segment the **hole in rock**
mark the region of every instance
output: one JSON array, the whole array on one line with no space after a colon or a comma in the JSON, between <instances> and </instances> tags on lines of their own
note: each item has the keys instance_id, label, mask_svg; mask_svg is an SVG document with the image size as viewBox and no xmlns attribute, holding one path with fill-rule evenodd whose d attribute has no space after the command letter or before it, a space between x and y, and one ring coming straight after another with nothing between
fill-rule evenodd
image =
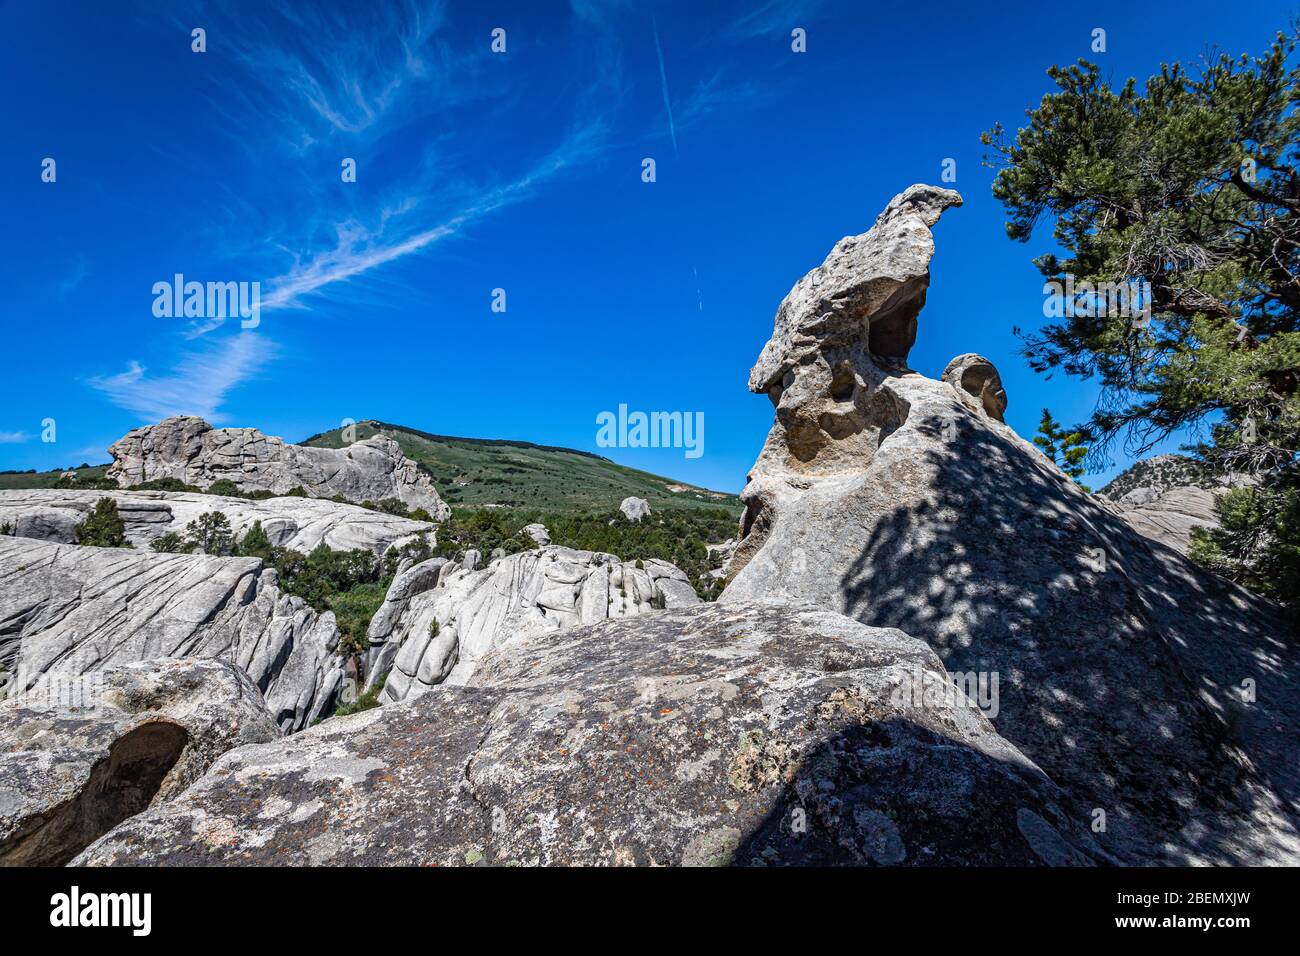
<instances>
[{"instance_id":1,"label":"hole in rock","mask_svg":"<svg viewBox=\"0 0 1300 956\"><path fill-rule=\"evenodd\" d=\"M147 808L189 742L189 734L182 726L168 722L156 721L138 727L124 735L111 746L109 756L95 765L85 785L72 799L57 807L41 822L0 846L0 865L59 866L66 863L110 829Z\"/></svg>"},{"instance_id":2,"label":"hole in rock","mask_svg":"<svg viewBox=\"0 0 1300 956\"><path fill-rule=\"evenodd\" d=\"M905 365L917 333L917 317L925 303L928 277L921 277L901 284L889 299L870 319L868 331L868 348L873 356L895 364Z\"/></svg>"}]
</instances>

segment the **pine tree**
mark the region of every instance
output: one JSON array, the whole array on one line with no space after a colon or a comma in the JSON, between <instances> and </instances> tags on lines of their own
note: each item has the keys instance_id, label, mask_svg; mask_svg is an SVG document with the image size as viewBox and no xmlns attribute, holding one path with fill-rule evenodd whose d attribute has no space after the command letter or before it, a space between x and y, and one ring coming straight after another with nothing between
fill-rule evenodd
<instances>
[{"instance_id":1,"label":"pine tree","mask_svg":"<svg viewBox=\"0 0 1300 956\"><path fill-rule=\"evenodd\" d=\"M81 545L100 547L128 548L132 546L125 537L125 526L114 500L110 498L101 498L96 503L92 511L75 529L76 542Z\"/></svg>"},{"instance_id":2,"label":"pine tree","mask_svg":"<svg viewBox=\"0 0 1300 956\"><path fill-rule=\"evenodd\" d=\"M1008 237L1027 243L1039 225L1049 225L1055 248L1033 260L1046 281L1065 287L1140 288L1142 309L1102 307L1086 293L1067 310L1051 310L1049 322L1024 336L1024 353L1034 369L1093 379L1100 387L1097 410L1086 426L1093 456L1104 456L1108 443L1123 435L1128 451L1140 457L1176 431L1208 425L1208 439L1194 449L1219 471L1251 474L1256 492L1235 496L1224 508L1243 533L1226 533L1192 553L1215 569L1236 568L1247 585L1297 602L1280 584L1300 577L1300 555L1277 544L1290 539L1293 495L1300 489L1300 115L1300 71L1295 56L1300 33L1281 34L1262 57L1215 55L1194 71L1169 63L1141 87L1134 79L1113 87L1098 66L1084 62L1047 71L1057 87L1031 111L1011 142L999 124L982 137L1000 168L992 191L1006 208Z\"/></svg>"},{"instance_id":3,"label":"pine tree","mask_svg":"<svg viewBox=\"0 0 1300 956\"><path fill-rule=\"evenodd\" d=\"M234 550L234 537L229 521L223 512L213 511L202 514L196 519L188 523L185 533L186 542L193 549L209 555L229 556Z\"/></svg>"},{"instance_id":4,"label":"pine tree","mask_svg":"<svg viewBox=\"0 0 1300 956\"><path fill-rule=\"evenodd\" d=\"M1055 420L1048 409L1044 408L1037 433L1032 439L1033 443L1055 464L1086 491L1092 490L1079 480L1087 471L1083 463L1089 452L1086 435L1082 430L1067 431Z\"/></svg>"}]
</instances>

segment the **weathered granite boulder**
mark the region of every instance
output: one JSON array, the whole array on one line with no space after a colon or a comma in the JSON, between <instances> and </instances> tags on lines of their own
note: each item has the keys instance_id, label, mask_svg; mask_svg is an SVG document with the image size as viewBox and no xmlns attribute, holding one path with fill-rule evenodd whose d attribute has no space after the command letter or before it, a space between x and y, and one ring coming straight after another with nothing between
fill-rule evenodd
<instances>
[{"instance_id":1,"label":"weathered granite boulder","mask_svg":"<svg viewBox=\"0 0 1300 956\"><path fill-rule=\"evenodd\" d=\"M929 228L956 194L914 186L894 199L869 233L838 243L824 265L799 282L778 311L775 331L750 376L751 389L769 394L777 417L742 496L747 510L723 603L763 600L808 601L877 627L894 626L928 642L951 671L1001 676L997 729L1097 816L1099 843L1128 863L1255 863L1300 861L1300 679L1297 643L1268 604L1150 543L1081 489L1003 423L968 388L926 378L905 367L934 247Z\"/></svg>"},{"instance_id":2,"label":"weathered granite boulder","mask_svg":"<svg viewBox=\"0 0 1300 956\"><path fill-rule=\"evenodd\" d=\"M0 662L18 691L33 687L49 675L72 677L94 673L108 666L156 658L220 658L236 664L252 677L282 729L294 731L331 712L342 677L338 630L332 613L319 614L299 598L280 592L274 571L264 569L259 559L156 553L142 550L84 547L0 536Z\"/></svg>"},{"instance_id":3,"label":"weathered granite boulder","mask_svg":"<svg viewBox=\"0 0 1300 956\"><path fill-rule=\"evenodd\" d=\"M170 800L201 776L221 754L236 747L275 740L280 736L258 690L241 670L222 661L162 659L110 667L79 678L48 679L22 695L0 702L0 865L60 865L115 825L148 807Z\"/></svg>"},{"instance_id":4,"label":"weathered granite boulder","mask_svg":"<svg viewBox=\"0 0 1300 956\"><path fill-rule=\"evenodd\" d=\"M535 543L539 547L545 546L551 543L549 532L545 525L541 523L532 523L523 527L522 532L530 537Z\"/></svg>"},{"instance_id":5,"label":"weathered granite boulder","mask_svg":"<svg viewBox=\"0 0 1300 956\"><path fill-rule=\"evenodd\" d=\"M1000 422L1004 421L1004 415L1008 402L1007 396L996 368L990 360L975 353L965 353L954 358L945 369L941 378L956 389L959 395L977 410Z\"/></svg>"},{"instance_id":6,"label":"weathered granite boulder","mask_svg":"<svg viewBox=\"0 0 1300 956\"><path fill-rule=\"evenodd\" d=\"M108 448L114 460L106 475L125 487L156 479L174 478L203 488L220 479L230 479L246 491L266 489L281 494L300 486L312 497L329 498L338 495L357 502L397 498L409 508L423 508L438 522L450 517L450 509L415 462L403 456L397 442L380 434L338 450L294 445L253 428L214 428L201 418L182 416L133 430Z\"/></svg>"},{"instance_id":7,"label":"weathered granite boulder","mask_svg":"<svg viewBox=\"0 0 1300 956\"><path fill-rule=\"evenodd\" d=\"M382 700L397 701L443 682L459 684L469 680L481 655L516 638L604 620L701 603L685 573L669 563L655 559L623 563L614 555L550 546L501 558L482 570L450 564L439 557L415 566L394 579L384 603L371 621L368 687L386 675Z\"/></svg>"},{"instance_id":8,"label":"weathered granite boulder","mask_svg":"<svg viewBox=\"0 0 1300 956\"><path fill-rule=\"evenodd\" d=\"M443 686L414 700L332 720L292 738L230 752L181 797L126 821L77 857L76 865L267 864L581 864L640 865L944 864L1070 865L1106 860L1089 836L1087 821L1037 767L995 733L980 712L956 695L932 651L898 631L868 628L841 616L807 607L705 605L534 636L487 656L470 686Z\"/></svg>"},{"instance_id":9,"label":"weathered granite boulder","mask_svg":"<svg viewBox=\"0 0 1300 956\"><path fill-rule=\"evenodd\" d=\"M626 497L620 504L619 509L629 521L638 522L652 513L649 503L645 499L634 497Z\"/></svg>"},{"instance_id":10,"label":"weathered granite boulder","mask_svg":"<svg viewBox=\"0 0 1300 956\"><path fill-rule=\"evenodd\" d=\"M1190 547L1192 528L1214 529L1219 527L1219 519L1213 508L1217 497L1231 488L1249 484L1248 476L1215 473L1199 461L1183 455L1166 454L1139 461L1114 479L1098 492L1098 498L1122 517L1141 534L1185 555Z\"/></svg>"},{"instance_id":11,"label":"weathered granite boulder","mask_svg":"<svg viewBox=\"0 0 1300 956\"><path fill-rule=\"evenodd\" d=\"M206 512L219 511L228 518L237 539L259 520L271 544L308 553L322 543L335 550L366 549L380 556L391 546L401 546L422 532L432 534L435 524L402 518L328 500L289 496L256 500L192 493L150 491L0 490L0 524L13 524L14 535L75 544L75 529L101 498L112 498L125 525L127 538L137 547L146 547L167 532L183 534L188 523Z\"/></svg>"}]
</instances>

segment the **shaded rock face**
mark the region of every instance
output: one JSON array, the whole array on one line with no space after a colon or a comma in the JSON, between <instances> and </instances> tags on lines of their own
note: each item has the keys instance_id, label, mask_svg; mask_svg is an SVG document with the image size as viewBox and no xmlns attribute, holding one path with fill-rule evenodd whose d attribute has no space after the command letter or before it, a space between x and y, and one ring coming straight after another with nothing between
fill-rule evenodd
<instances>
[{"instance_id":1,"label":"shaded rock face","mask_svg":"<svg viewBox=\"0 0 1300 956\"><path fill-rule=\"evenodd\" d=\"M203 488L220 479L231 479L245 491L268 490L283 494L300 485L312 497L328 498L338 495L355 502L397 498L410 508L424 508L438 522L450 517L450 509L442 500L428 478L411 459L404 457L395 441L380 434L342 449L317 448L290 444L252 428L214 428L201 418L180 416L132 431L108 448L114 460L106 475L124 487L155 479L174 478Z\"/></svg>"},{"instance_id":2,"label":"shaded rock face","mask_svg":"<svg viewBox=\"0 0 1300 956\"><path fill-rule=\"evenodd\" d=\"M826 301L827 319L796 322L807 334L791 336L790 302L808 302L806 277L782 306L775 333L751 375L751 388L773 395L777 418L742 497L747 509L723 604L759 600L809 601L874 626L894 626L925 640L954 672L998 675L1001 683L996 728L1088 809L1106 815L1097 841L1126 862L1262 863L1300 860L1296 823L1300 802L1300 704L1296 644L1265 602L1190 565L1173 552L1153 545L1080 489L990 413L979 390L923 378L861 343L890 299L877 297L855 312L856 336L835 296ZM905 212L917 186L895 199L872 231L850 243L860 275L835 264L835 288L874 288L885 263L910 262L907 277L894 270L889 281L924 288L932 244L924 216ZM839 392L847 411L838 419L820 417L836 401L835 376L854 383ZM911 224L886 230L892 210ZM911 255L898 250L900 234L914 247ZM845 259L841 242L827 264ZM825 286L824 265L810 284Z\"/></svg>"},{"instance_id":3,"label":"shaded rock face","mask_svg":"<svg viewBox=\"0 0 1300 956\"><path fill-rule=\"evenodd\" d=\"M700 603L687 575L670 563L653 559L624 563L614 555L550 546L501 558L482 570L453 565L438 557L417 565L397 576L369 628L369 686L387 674L382 700L395 702L444 682L459 684L468 681L485 653L514 639L600 621Z\"/></svg>"},{"instance_id":4,"label":"shaded rock face","mask_svg":"<svg viewBox=\"0 0 1300 956\"><path fill-rule=\"evenodd\" d=\"M54 675L72 677L94 673L108 666L156 658L219 658L236 664L253 678L280 726L289 732L333 711L343 674L337 647L340 636L332 613L319 614L302 600L279 591L276 575L255 558L230 558L76 546L0 536L0 664L22 691Z\"/></svg>"},{"instance_id":5,"label":"shaded rock face","mask_svg":"<svg viewBox=\"0 0 1300 956\"><path fill-rule=\"evenodd\" d=\"M485 658L469 686L441 687L412 701L333 720L289 739L230 752L180 798L128 820L77 857L75 864L622 864L626 865L957 864L1084 864L1105 859L1057 787L994 731L977 710L959 701L942 707L947 678L933 653L917 640L809 607L706 605L530 637Z\"/></svg>"},{"instance_id":6,"label":"shaded rock face","mask_svg":"<svg viewBox=\"0 0 1300 956\"><path fill-rule=\"evenodd\" d=\"M629 521L638 522L652 513L649 503L645 499L634 497L627 497L620 504L620 510Z\"/></svg>"},{"instance_id":7,"label":"shaded rock face","mask_svg":"<svg viewBox=\"0 0 1300 956\"><path fill-rule=\"evenodd\" d=\"M0 524L13 524L14 535L75 544L75 530L102 497L113 498L124 523L127 538L138 548L146 548L156 539L169 532L183 534L188 523L206 512L219 511L227 517L238 540L259 520L272 545L309 553L321 543L335 550L366 549L380 557L390 546L400 546L422 532L431 532L437 525L379 513L355 506L320 499L289 497L255 500L201 494L148 491L89 491L37 489L33 490L0 490Z\"/></svg>"},{"instance_id":8,"label":"shaded rock face","mask_svg":"<svg viewBox=\"0 0 1300 956\"><path fill-rule=\"evenodd\" d=\"M147 808L170 800L199 778L222 753L240 746L277 740L280 735L255 686L240 669L220 661L163 659L106 668L89 679L46 685L0 703L0 865L61 865L115 825Z\"/></svg>"},{"instance_id":9,"label":"shaded rock face","mask_svg":"<svg viewBox=\"0 0 1300 956\"><path fill-rule=\"evenodd\" d=\"M1098 497L1142 535L1184 554L1189 550L1192 528L1216 529L1220 526L1214 509L1215 500L1226 490L1248 484L1246 476L1215 474L1198 461L1183 455L1169 454L1157 456L1138 462L1114 479L1098 492Z\"/></svg>"}]
</instances>

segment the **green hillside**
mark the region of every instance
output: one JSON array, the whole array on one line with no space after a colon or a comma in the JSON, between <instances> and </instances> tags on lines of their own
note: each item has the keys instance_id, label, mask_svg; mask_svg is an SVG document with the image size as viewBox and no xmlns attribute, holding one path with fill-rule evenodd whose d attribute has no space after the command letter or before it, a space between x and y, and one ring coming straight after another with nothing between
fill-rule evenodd
<instances>
[{"instance_id":1,"label":"green hillside","mask_svg":"<svg viewBox=\"0 0 1300 956\"><path fill-rule=\"evenodd\" d=\"M490 504L510 508L524 508L552 512L588 512L613 510L627 496L645 498L654 510L724 508L739 513L740 503L736 496L690 486L657 475L625 467L589 452L517 441L461 438L431 434L407 427L378 422L361 422L355 427L358 441L382 433L396 440L405 454L427 470L442 497L454 508L475 508ZM340 428L308 438L300 444L336 448L343 446Z\"/></svg>"},{"instance_id":2,"label":"green hillside","mask_svg":"<svg viewBox=\"0 0 1300 956\"><path fill-rule=\"evenodd\" d=\"M107 469L108 464L91 466L84 465L70 469L57 469L41 472L32 470L24 471L8 471L0 472L0 490L16 489L53 488L65 470L75 471L79 481L84 483L102 479Z\"/></svg>"}]
</instances>

